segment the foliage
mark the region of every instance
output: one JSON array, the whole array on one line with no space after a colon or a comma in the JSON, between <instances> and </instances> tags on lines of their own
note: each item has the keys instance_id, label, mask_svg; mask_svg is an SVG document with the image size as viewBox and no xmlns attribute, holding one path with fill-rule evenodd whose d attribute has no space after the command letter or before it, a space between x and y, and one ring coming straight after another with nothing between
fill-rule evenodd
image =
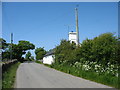
<instances>
[{"instance_id":1,"label":"foliage","mask_svg":"<svg viewBox=\"0 0 120 90\"><path fill-rule=\"evenodd\" d=\"M107 33L103 34L98 37L94 38L93 43L92 52L93 50L94 56L97 56L94 58L98 58L97 61L105 65L107 65L108 61L109 62L112 64L116 64L119 62L116 60L117 50L117 43L118 41L115 36L114 37L112 33Z\"/></svg>"},{"instance_id":2,"label":"foliage","mask_svg":"<svg viewBox=\"0 0 120 90\"><path fill-rule=\"evenodd\" d=\"M31 54L31 52L29 50L26 54L25 59L30 60Z\"/></svg>"},{"instance_id":3,"label":"foliage","mask_svg":"<svg viewBox=\"0 0 120 90\"><path fill-rule=\"evenodd\" d=\"M4 51L6 52L2 52L2 60L7 59L11 58L10 57L10 52L8 51Z\"/></svg>"},{"instance_id":4,"label":"foliage","mask_svg":"<svg viewBox=\"0 0 120 90\"><path fill-rule=\"evenodd\" d=\"M12 45L13 49L12 47L13 54L13 58L17 59L21 59L23 54L25 54L27 50L31 50L29 49L33 50L35 47L35 45L34 45L28 41L24 41L22 39L21 42L20 40L18 44L14 44Z\"/></svg>"},{"instance_id":5,"label":"foliage","mask_svg":"<svg viewBox=\"0 0 120 90\"><path fill-rule=\"evenodd\" d=\"M61 40L61 41L60 45L56 47L55 52L55 62L61 64L68 64L72 63L70 64L74 63L75 59L74 61L75 57L74 59L74 54L76 46L75 43L70 43L70 41L65 40Z\"/></svg>"},{"instance_id":6,"label":"foliage","mask_svg":"<svg viewBox=\"0 0 120 90\"><path fill-rule=\"evenodd\" d=\"M21 48L16 44L12 44L12 58L15 59L21 59L22 55L26 53L24 52L23 52L22 48Z\"/></svg>"},{"instance_id":7,"label":"foliage","mask_svg":"<svg viewBox=\"0 0 120 90\"><path fill-rule=\"evenodd\" d=\"M9 45L5 42L7 41L2 38L0 38L0 49L4 49Z\"/></svg>"},{"instance_id":8,"label":"foliage","mask_svg":"<svg viewBox=\"0 0 120 90\"><path fill-rule=\"evenodd\" d=\"M107 65L109 66L105 68L104 67L102 64L98 64L97 62L92 62L86 61L84 64L80 62L74 62L76 63L72 66L77 68L80 69L81 69L85 71L89 71L96 72L96 74L101 75L105 73L109 74L113 76L118 77L118 66L117 65L113 65L109 63Z\"/></svg>"},{"instance_id":9,"label":"foliage","mask_svg":"<svg viewBox=\"0 0 120 90\"><path fill-rule=\"evenodd\" d=\"M10 44L5 42L7 41L3 40L4 42L3 41L4 45L3 43L3 49L4 51L2 53L3 58L2 56L3 60L6 59L10 59L10 52L12 51L12 59L18 59L18 60L22 59L22 55L24 55L25 54L27 50L34 49L35 47L36 46L28 41L26 41L22 40L18 42L20 43L16 44ZM12 46L12 50L11 49Z\"/></svg>"},{"instance_id":10,"label":"foliage","mask_svg":"<svg viewBox=\"0 0 120 90\"><path fill-rule=\"evenodd\" d=\"M17 69L20 64L20 62L19 62L15 64L10 67L7 71L2 74L2 89L8 88L11 89L9 88L14 88L14 86L16 74Z\"/></svg>"},{"instance_id":11,"label":"foliage","mask_svg":"<svg viewBox=\"0 0 120 90\"><path fill-rule=\"evenodd\" d=\"M54 64L54 66L52 65L53 66L48 66L54 68L58 70L66 73L71 74L75 76L82 77L82 78L94 81L100 83L113 87L118 88L118 84L119 86L118 81L118 77L115 77L109 74L105 73L100 75L95 72L91 71L82 70L81 68L77 68L72 66L66 65L62 65Z\"/></svg>"},{"instance_id":12,"label":"foliage","mask_svg":"<svg viewBox=\"0 0 120 90\"><path fill-rule=\"evenodd\" d=\"M43 58L43 57L46 53L46 51L44 49L44 48L39 47L41 48L36 48L35 51L36 56L36 60L39 60Z\"/></svg>"},{"instance_id":13,"label":"foliage","mask_svg":"<svg viewBox=\"0 0 120 90\"><path fill-rule=\"evenodd\" d=\"M77 51L76 49L77 53L76 51L76 56L79 56L75 59L78 59L76 60L84 63L84 61L88 61L93 62L91 61L95 62L100 63L105 66L107 66L107 63L111 62L109 63L114 64L118 64L117 55L118 51L120 47L119 45L119 48L117 44L118 42L118 41L115 36L114 37L112 33L106 33L101 35L97 37L96 37L92 40L87 39L83 41L83 44L82 42L80 49L79 47Z\"/></svg>"},{"instance_id":14,"label":"foliage","mask_svg":"<svg viewBox=\"0 0 120 90\"><path fill-rule=\"evenodd\" d=\"M40 61L36 60L35 62L40 64L44 64Z\"/></svg>"},{"instance_id":15,"label":"foliage","mask_svg":"<svg viewBox=\"0 0 120 90\"><path fill-rule=\"evenodd\" d=\"M31 50L29 49L33 50L35 47L35 45L34 45L28 41L21 40L20 42L19 40L18 47L22 49L23 52L27 50Z\"/></svg>"},{"instance_id":16,"label":"foliage","mask_svg":"<svg viewBox=\"0 0 120 90\"><path fill-rule=\"evenodd\" d=\"M34 56L31 56L30 59L32 61L34 61Z\"/></svg>"},{"instance_id":17,"label":"foliage","mask_svg":"<svg viewBox=\"0 0 120 90\"><path fill-rule=\"evenodd\" d=\"M10 49L10 44L6 42L7 41L2 38L0 38L0 53L2 53L2 59L7 58L11 57L10 56L10 53L8 49L8 46Z\"/></svg>"},{"instance_id":18,"label":"foliage","mask_svg":"<svg viewBox=\"0 0 120 90\"><path fill-rule=\"evenodd\" d=\"M77 46L73 43L68 42L70 41L62 40L60 44L60 45L57 46L55 50L55 63L52 64L52 67L68 73L74 72L72 73L81 77L88 78L92 80L93 80L106 84L111 85L115 87L118 87L114 84L119 83L117 82L118 76L118 68L120 68L118 62L119 64L120 52L120 42L114 34L110 33L104 33L93 39L88 39L84 40L80 46ZM97 76L101 78L103 80L97 79L99 80L95 80L93 77L92 79L92 73L95 74L95 78ZM105 82L101 77L107 78L109 80ZM87 75L87 72L92 72L90 76ZM69 68L74 69L72 72ZM83 72L84 75L79 74ZM113 79L109 79L108 76L111 78ZM110 81L113 80L115 81Z\"/></svg>"}]
</instances>

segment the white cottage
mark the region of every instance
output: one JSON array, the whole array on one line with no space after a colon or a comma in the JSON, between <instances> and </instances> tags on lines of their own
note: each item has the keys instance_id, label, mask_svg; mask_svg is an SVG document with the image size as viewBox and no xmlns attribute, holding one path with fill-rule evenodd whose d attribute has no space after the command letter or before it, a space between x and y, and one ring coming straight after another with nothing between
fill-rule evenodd
<instances>
[{"instance_id":1,"label":"white cottage","mask_svg":"<svg viewBox=\"0 0 120 90\"><path fill-rule=\"evenodd\" d=\"M44 55L43 59L43 63L46 64L52 64L54 61L55 56L53 51L50 51Z\"/></svg>"}]
</instances>

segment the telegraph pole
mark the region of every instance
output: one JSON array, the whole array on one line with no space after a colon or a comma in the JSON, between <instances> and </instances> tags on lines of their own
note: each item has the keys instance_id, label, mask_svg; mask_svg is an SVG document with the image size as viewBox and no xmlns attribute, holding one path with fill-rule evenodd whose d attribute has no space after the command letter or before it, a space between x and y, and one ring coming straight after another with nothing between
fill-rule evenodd
<instances>
[{"instance_id":1,"label":"telegraph pole","mask_svg":"<svg viewBox=\"0 0 120 90\"><path fill-rule=\"evenodd\" d=\"M79 9L75 8L76 20L76 27L77 39L77 45L79 45L79 34L78 21L78 10Z\"/></svg>"},{"instance_id":2,"label":"telegraph pole","mask_svg":"<svg viewBox=\"0 0 120 90\"><path fill-rule=\"evenodd\" d=\"M11 33L11 46L10 55L10 59L12 62L12 50L13 38L13 33Z\"/></svg>"}]
</instances>

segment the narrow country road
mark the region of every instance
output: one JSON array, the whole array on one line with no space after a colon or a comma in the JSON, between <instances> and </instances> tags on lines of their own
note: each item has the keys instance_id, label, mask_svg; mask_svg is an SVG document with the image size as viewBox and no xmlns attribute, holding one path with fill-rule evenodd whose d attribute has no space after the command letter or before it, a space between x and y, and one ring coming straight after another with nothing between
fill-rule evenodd
<instances>
[{"instance_id":1,"label":"narrow country road","mask_svg":"<svg viewBox=\"0 0 120 90\"><path fill-rule=\"evenodd\" d=\"M43 65L39 64L32 62L34 63L22 63L19 67L17 71L16 81L15 88L112 88L101 84L100 84L87 80L77 77L61 72L47 67Z\"/></svg>"}]
</instances>

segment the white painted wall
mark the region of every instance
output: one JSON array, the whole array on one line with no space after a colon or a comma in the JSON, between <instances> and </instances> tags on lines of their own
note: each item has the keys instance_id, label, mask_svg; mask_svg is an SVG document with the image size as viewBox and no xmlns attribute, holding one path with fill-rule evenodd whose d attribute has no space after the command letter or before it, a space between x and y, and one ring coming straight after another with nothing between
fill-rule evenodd
<instances>
[{"instance_id":1,"label":"white painted wall","mask_svg":"<svg viewBox=\"0 0 120 90\"><path fill-rule=\"evenodd\" d=\"M72 43L73 42L77 43L77 33L75 32L69 32L69 41Z\"/></svg>"},{"instance_id":2,"label":"white painted wall","mask_svg":"<svg viewBox=\"0 0 120 90\"><path fill-rule=\"evenodd\" d=\"M43 63L46 64L52 64L54 61L54 55L51 55L43 57Z\"/></svg>"}]
</instances>

